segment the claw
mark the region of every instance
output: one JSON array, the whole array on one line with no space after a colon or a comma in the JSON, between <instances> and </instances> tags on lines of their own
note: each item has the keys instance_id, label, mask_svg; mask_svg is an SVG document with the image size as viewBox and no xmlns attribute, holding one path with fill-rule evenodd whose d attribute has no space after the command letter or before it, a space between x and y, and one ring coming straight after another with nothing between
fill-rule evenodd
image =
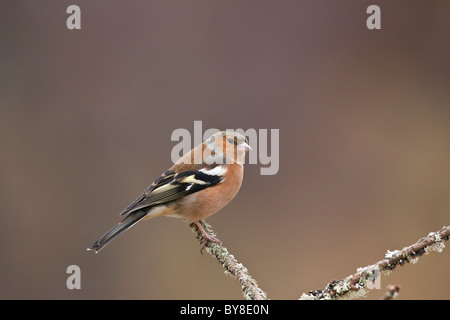
<instances>
[{"instance_id":1,"label":"claw","mask_svg":"<svg viewBox=\"0 0 450 320\"><path fill-rule=\"evenodd\" d=\"M222 245L222 243L215 235L211 235L206 232L198 221L195 223L201 232L203 236L203 242L201 246L200 253L203 254L203 249L205 249L208 243L208 242L212 242Z\"/></svg>"},{"instance_id":2,"label":"claw","mask_svg":"<svg viewBox=\"0 0 450 320\"><path fill-rule=\"evenodd\" d=\"M204 239L200 250L200 253L203 254L203 249L207 247L208 242L213 242L219 244L221 247L222 243L217 237L211 235L203 234Z\"/></svg>"}]
</instances>

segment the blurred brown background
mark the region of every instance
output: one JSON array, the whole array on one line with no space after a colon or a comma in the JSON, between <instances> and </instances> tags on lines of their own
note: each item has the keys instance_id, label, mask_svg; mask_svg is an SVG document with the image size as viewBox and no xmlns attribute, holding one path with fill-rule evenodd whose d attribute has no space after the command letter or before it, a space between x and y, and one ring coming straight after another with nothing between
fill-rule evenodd
<instances>
[{"instance_id":1,"label":"blurred brown background","mask_svg":"<svg viewBox=\"0 0 450 320\"><path fill-rule=\"evenodd\" d=\"M214 258L199 253L199 246L189 228L181 220L162 218L140 223L96 255L84 249L120 220L118 213L132 201L161 173L171 165L170 153L175 143L170 141L171 132L179 127L193 131L194 120L203 120L203 128L280 129L280 170L276 176L260 176L259 165L247 165L242 189L233 202L209 220L226 247L245 264L271 299L296 299L309 290L323 288L330 280L347 276L360 267L378 261L388 249L399 249L450 223L450 38L450 1L156 1L24 1L1 1L0 6L0 206L1 214L0 299L242 299L238 283L226 276ZM382 290L371 291L368 299L379 299L390 282L402 285L401 299L450 299L450 250L420 258L419 264L406 266L381 279ZM366 28L366 9L371 3L381 6L382 30L370 31ZM71 31L66 28L66 8L71 4L80 5L82 30ZM66 267L75 264L81 267L81 290L66 289Z\"/></svg>"}]
</instances>

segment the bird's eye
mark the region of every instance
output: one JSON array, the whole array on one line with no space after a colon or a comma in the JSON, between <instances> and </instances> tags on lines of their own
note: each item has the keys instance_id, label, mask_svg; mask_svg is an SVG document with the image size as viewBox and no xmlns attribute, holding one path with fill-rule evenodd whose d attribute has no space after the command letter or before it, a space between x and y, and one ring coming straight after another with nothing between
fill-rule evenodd
<instances>
[{"instance_id":1,"label":"bird's eye","mask_svg":"<svg viewBox=\"0 0 450 320\"><path fill-rule=\"evenodd\" d=\"M234 139L230 138L229 139L228 137L227 142L231 144L234 143Z\"/></svg>"}]
</instances>

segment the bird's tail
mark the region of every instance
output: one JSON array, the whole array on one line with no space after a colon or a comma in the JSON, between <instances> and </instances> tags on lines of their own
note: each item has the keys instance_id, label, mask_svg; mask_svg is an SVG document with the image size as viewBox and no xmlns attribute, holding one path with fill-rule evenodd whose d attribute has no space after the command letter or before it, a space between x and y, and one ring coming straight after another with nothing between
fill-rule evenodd
<instances>
[{"instance_id":1,"label":"bird's tail","mask_svg":"<svg viewBox=\"0 0 450 320\"><path fill-rule=\"evenodd\" d=\"M86 250L93 250L97 253L112 240L117 236L130 228L140 220L147 214L147 210L140 210L131 213L127 216L119 223L117 225L107 232L98 240Z\"/></svg>"}]
</instances>

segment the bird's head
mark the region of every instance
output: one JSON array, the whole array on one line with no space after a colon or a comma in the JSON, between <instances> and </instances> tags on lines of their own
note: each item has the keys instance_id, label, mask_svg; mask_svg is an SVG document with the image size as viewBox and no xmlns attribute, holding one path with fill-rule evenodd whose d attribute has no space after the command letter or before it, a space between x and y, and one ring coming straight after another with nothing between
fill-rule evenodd
<instances>
[{"instance_id":1,"label":"bird's head","mask_svg":"<svg viewBox=\"0 0 450 320\"><path fill-rule=\"evenodd\" d=\"M252 149L248 143L248 141L246 137L236 132L232 131L222 131L216 133L206 140L205 141L207 147L211 153L210 155L210 159L219 158L225 158L227 163L235 163L242 164L244 163L245 153Z\"/></svg>"}]
</instances>

